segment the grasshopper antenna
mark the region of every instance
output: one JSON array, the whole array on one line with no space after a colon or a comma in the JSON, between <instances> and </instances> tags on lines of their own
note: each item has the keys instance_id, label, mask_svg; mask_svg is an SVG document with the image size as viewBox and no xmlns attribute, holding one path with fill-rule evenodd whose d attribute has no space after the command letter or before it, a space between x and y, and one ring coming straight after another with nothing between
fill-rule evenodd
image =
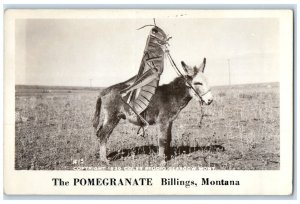
<instances>
[{"instance_id":1,"label":"grasshopper antenna","mask_svg":"<svg viewBox=\"0 0 300 204\"><path fill-rule=\"evenodd\" d=\"M154 23L153 25L151 24L145 25L137 29L138 30L142 29L149 26L156 26L156 22L154 17L153 19Z\"/></svg>"},{"instance_id":2,"label":"grasshopper antenna","mask_svg":"<svg viewBox=\"0 0 300 204\"><path fill-rule=\"evenodd\" d=\"M145 25L137 29L138 30L142 29L148 26L155 26L157 25L148 24L150 25Z\"/></svg>"}]
</instances>

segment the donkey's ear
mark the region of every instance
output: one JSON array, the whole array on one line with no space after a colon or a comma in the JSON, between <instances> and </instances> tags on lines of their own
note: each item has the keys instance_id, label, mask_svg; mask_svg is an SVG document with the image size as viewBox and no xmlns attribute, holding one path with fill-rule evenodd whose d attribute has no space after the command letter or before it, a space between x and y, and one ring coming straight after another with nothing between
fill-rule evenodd
<instances>
[{"instance_id":1,"label":"donkey's ear","mask_svg":"<svg viewBox=\"0 0 300 204\"><path fill-rule=\"evenodd\" d=\"M206 63L206 58L204 58L202 63L199 67L199 71L203 73L205 69Z\"/></svg>"},{"instance_id":2,"label":"donkey's ear","mask_svg":"<svg viewBox=\"0 0 300 204\"><path fill-rule=\"evenodd\" d=\"M194 69L185 64L182 60L181 63L181 64L184 70L187 74L187 75L192 76L194 75Z\"/></svg>"},{"instance_id":3,"label":"donkey's ear","mask_svg":"<svg viewBox=\"0 0 300 204\"><path fill-rule=\"evenodd\" d=\"M184 61L181 61L181 64L185 72L188 73L188 68Z\"/></svg>"}]
</instances>

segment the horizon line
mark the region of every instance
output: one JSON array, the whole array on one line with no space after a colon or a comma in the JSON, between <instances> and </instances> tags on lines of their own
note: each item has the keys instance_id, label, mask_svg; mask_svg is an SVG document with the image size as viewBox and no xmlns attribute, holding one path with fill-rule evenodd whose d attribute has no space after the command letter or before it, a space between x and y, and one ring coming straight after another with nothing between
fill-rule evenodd
<instances>
[{"instance_id":1,"label":"horizon line","mask_svg":"<svg viewBox=\"0 0 300 204\"><path fill-rule=\"evenodd\" d=\"M111 86L86 86L70 85L45 85L29 84L15 84L15 88L17 86L32 86L49 87L66 87L83 88L106 88ZM214 85L210 87L228 86L246 85L262 84L273 83L280 83L280 81L268 81L266 82L262 82L246 83L242 83L230 84L226 84ZM164 85L163 83L162 85Z\"/></svg>"}]
</instances>

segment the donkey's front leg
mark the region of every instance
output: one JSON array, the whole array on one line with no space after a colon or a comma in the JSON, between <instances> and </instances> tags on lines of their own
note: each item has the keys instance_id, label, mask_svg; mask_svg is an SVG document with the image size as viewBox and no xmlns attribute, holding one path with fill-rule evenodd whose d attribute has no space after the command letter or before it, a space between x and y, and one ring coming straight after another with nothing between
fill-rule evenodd
<instances>
[{"instance_id":1,"label":"donkey's front leg","mask_svg":"<svg viewBox=\"0 0 300 204\"><path fill-rule=\"evenodd\" d=\"M106 142L101 142L100 140L100 151L99 149L100 161L106 162L104 163L109 164L109 160L107 159L106 148Z\"/></svg>"},{"instance_id":2,"label":"donkey's front leg","mask_svg":"<svg viewBox=\"0 0 300 204\"><path fill-rule=\"evenodd\" d=\"M160 132L158 140L159 142L159 156L168 160L171 158L171 150L170 145L172 137L171 132L172 126L172 122L168 122L170 123L164 123L160 124Z\"/></svg>"}]
</instances>

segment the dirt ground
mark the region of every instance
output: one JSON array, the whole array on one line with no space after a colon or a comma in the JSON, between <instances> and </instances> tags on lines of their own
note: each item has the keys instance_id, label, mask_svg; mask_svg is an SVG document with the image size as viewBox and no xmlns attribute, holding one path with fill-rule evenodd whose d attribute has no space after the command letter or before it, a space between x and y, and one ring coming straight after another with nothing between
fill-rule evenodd
<instances>
[{"instance_id":1,"label":"dirt ground","mask_svg":"<svg viewBox=\"0 0 300 204\"><path fill-rule=\"evenodd\" d=\"M151 126L147 131L145 139L136 135L137 127L122 120L112 134L108 143L108 155L111 161L109 166L99 161L98 151L99 145L91 123L93 115L98 91L90 90L35 89L17 89L16 96L16 102L15 169L20 170L28 169L33 170L65 170L78 169L78 167L111 167L123 169L127 167L156 167L161 166L157 154L157 126ZM209 106L200 107L199 103L192 100L184 110L180 113L173 126L172 133L172 157L163 167L212 167L222 170L278 170L280 167L279 86L278 82L268 84L236 85L235 86L213 87L214 102Z\"/></svg>"}]
</instances>

